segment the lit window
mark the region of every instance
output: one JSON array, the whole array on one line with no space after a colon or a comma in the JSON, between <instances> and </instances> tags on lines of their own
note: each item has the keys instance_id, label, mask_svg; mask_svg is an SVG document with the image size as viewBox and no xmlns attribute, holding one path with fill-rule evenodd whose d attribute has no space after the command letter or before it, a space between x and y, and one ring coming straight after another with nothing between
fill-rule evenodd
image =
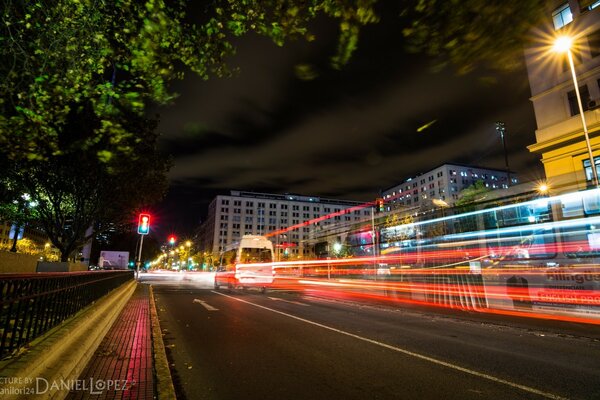
<instances>
[{"instance_id":1,"label":"lit window","mask_svg":"<svg viewBox=\"0 0 600 400\"><path fill-rule=\"evenodd\" d=\"M573 17L568 2L559 7L552 13L552 17L555 29L558 30L565 26L573 21Z\"/></svg>"},{"instance_id":2,"label":"lit window","mask_svg":"<svg viewBox=\"0 0 600 400\"><path fill-rule=\"evenodd\" d=\"M583 165L585 173L586 179L588 182L588 184L592 182L593 178L593 175L589 159L585 159L584 161L583 159ZM594 157L594 162L596 166L597 175L599 175L600 177L600 157Z\"/></svg>"}]
</instances>

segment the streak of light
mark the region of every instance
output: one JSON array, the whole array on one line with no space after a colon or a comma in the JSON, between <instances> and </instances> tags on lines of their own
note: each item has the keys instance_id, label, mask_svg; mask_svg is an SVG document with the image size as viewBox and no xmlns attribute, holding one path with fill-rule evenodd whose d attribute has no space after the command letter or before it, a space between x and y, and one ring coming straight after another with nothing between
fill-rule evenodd
<instances>
[{"instance_id":1,"label":"streak of light","mask_svg":"<svg viewBox=\"0 0 600 400\"><path fill-rule=\"evenodd\" d=\"M437 122L437 119L435 119L423 125L418 128L417 127L417 132L419 132L419 133L430 127L435 123Z\"/></svg>"}]
</instances>

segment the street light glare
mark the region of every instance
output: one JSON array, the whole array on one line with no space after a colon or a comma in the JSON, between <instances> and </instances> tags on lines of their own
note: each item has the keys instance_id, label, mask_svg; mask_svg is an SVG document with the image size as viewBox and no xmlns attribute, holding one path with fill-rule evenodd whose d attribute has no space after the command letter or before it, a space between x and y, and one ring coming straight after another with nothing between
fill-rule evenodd
<instances>
[{"instance_id":1,"label":"street light glare","mask_svg":"<svg viewBox=\"0 0 600 400\"><path fill-rule=\"evenodd\" d=\"M572 45L572 40L570 37L566 36L561 36L556 39L553 48L555 52L562 53L569 51Z\"/></svg>"}]
</instances>

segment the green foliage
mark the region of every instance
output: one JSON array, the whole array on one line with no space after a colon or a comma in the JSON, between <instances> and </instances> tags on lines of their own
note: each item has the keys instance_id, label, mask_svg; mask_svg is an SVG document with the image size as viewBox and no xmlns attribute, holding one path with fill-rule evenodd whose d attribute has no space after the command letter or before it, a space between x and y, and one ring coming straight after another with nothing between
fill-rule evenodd
<instances>
[{"instance_id":1,"label":"green foliage","mask_svg":"<svg viewBox=\"0 0 600 400\"><path fill-rule=\"evenodd\" d=\"M462 206L473 203L485 200L487 196L486 195L492 190L485 186L483 180L479 180L470 186L462 190L459 194L459 199L455 203L456 206Z\"/></svg>"},{"instance_id":2,"label":"green foliage","mask_svg":"<svg viewBox=\"0 0 600 400\"><path fill-rule=\"evenodd\" d=\"M27 172L15 161L4 178L22 192L29 193L32 200L36 202L37 222L41 225L53 244L60 252L63 262L75 250L89 239L88 227L94 226L96 234L109 227L128 222L136 209L159 200L165 193L167 186L166 173L170 164L156 149L158 136L155 131L156 123L130 114L121 122L125 129L138 132L145 137L144 141L130 136L118 142L112 142L106 138L86 147L80 144L90 143L89 139L101 123L90 106L69 113L65 128L59 131L59 142L69 144L61 147L61 153L44 160L31 160L26 162ZM130 157L111 157L101 160L97 155L105 150L112 154L119 153L113 149L125 146L132 148Z\"/></svg>"},{"instance_id":3,"label":"green foliage","mask_svg":"<svg viewBox=\"0 0 600 400\"><path fill-rule=\"evenodd\" d=\"M214 8L206 8L203 15L186 16L186 1L136 0L99 1L93 0L26 1L6 0L1 10L0 37L0 133L0 146L11 150L8 154L12 159L43 160L62 152L58 137L72 108L88 103L101 123L83 146L90 146L104 138L120 141L138 133L128 131L123 124L116 122L123 110L141 115L150 103L170 103L176 95L168 90L170 81L182 78L184 68L206 79L212 75L222 76L230 73L223 60L234 51L230 38L252 31L271 37L276 44L281 45L288 39L303 37L313 39L305 26L320 13L338 18L341 22L340 50L334 58L336 66L346 62L355 48L359 25L377 21L371 6L376 0L347 1L214 1ZM97 155L106 162L112 157L104 150ZM116 150L126 152L131 150L125 147Z\"/></svg>"},{"instance_id":4,"label":"green foliage","mask_svg":"<svg viewBox=\"0 0 600 400\"><path fill-rule=\"evenodd\" d=\"M52 0L5 0L0 7L0 163L6 173L0 189L0 216L16 221L26 218L18 204L23 193L31 193L40 204L37 210L53 243L65 255L84 239L85 231L91 224L117 220L137 205L158 198L165 186L167 165L156 153L156 134L151 124L142 117L151 103L171 103L176 95L169 90L171 82L189 71L205 79L231 74L224 60L234 52L233 37L253 32L269 37L277 46L294 39L315 40L315 35L310 30L311 21L321 15L339 25L338 47L331 58L331 67L340 68L350 60L358 45L360 29L379 20L376 11L378 0L214 0L189 16L186 12L201 8L185 0ZM502 68L510 67L520 60L522 42L531 25L535 25L543 11L543 0L491 2L484 0L443 1L435 0L411 0L398 4L399 22L405 26L404 39L410 49L439 57L440 64L455 63L463 73L469 71L480 61ZM302 65L296 72L304 79L316 79L316 72ZM151 180L158 182L158 189L148 189ZM147 192L135 192L136 187L146 187Z\"/></svg>"},{"instance_id":5,"label":"green foliage","mask_svg":"<svg viewBox=\"0 0 600 400\"><path fill-rule=\"evenodd\" d=\"M339 25L338 47L331 59L331 66L340 68L349 61L358 44L361 27L378 22L376 10L378 0L216 0L200 7L185 0L122 0L108 1L86 0L4 0L0 13L0 146L10 150L10 158L31 160L45 159L61 152L58 135L72 108L91 103L95 115L102 123L97 127L89 145L105 136L118 141L135 134L116 121L123 110L141 115L150 103L170 103L176 96L168 88L172 80L183 78L183 71L191 71L204 79L230 74L224 60L235 51L231 38L253 32L269 37L279 46L292 39L314 40L315 36L310 30L310 22L322 14ZM514 66L521 58L522 43L531 25L537 23L544 10L542 0L523 2L515 0L492 2L485 0L441 1L437 0L412 0L395 5L401 17L397 21L404 26L404 40L410 49L439 56L440 64L455 63L463 73L483 61L502 68ZM105 161L111 157L104 151L98 155Z\"/></svg>"},{"instance_id":6,"label":"green foliage","mask_svg":"<svg viewBox=\"0 0 600 400\"><path fill-rule=\"evenodd\" d=\"M405 8L401 14L407 22L403 32L409 50L426 53L437 58L438 69L448 65L455 65L460 73L467 73L482 64L496 70L511 70L522 64L522 46L529 40L532 27L539 26L545 14L549 16L545 0L506 0L500 1L478 0L449 1L433 0L415 0L414 6Z\"/></svg>"}]
</instances>

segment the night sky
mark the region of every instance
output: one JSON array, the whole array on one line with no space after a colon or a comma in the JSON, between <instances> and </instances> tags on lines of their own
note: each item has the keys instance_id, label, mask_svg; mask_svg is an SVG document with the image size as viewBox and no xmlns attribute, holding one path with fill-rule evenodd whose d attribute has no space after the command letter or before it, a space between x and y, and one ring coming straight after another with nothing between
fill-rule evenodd
<instances>
[{"instance_id":1,"label":"night sky","mask_svg":"<svg viewBox=\"0 0 600 400\"><path fill-rule=\"evenodd\" d=\"M170 173L171 189L164 202L155 207L159 233L191 232L206 214L208 204L215 195L233 189L282 193L294 193L355 200L373 200L379 191L446 162L462 163L504 169L504 157L501 140L495 129L495 121L506 123L510 168L519 174L521 181L540 179L543 175L541 162L525 148L535 142L535 121L525 69L511 73L498 73L481 69L465 76L459 76L450 68L433 73L434 61L422 55L407 54L403 49L401 27L393 15L384 15L380 23L363 29L357 51L348 64L340 71L330 68L328 60L335 52L336 24L322 19L315 25L317 40L313 42L290 42L279 48L268 39L254 35L245 36L236 42L238 52L228 63L240 71L233 77L204 81L190 74L173 88L180 95L173 105L159 109L163 149L173 155L174 165ZM418 128L433 121L428 128L418 132Z\"/></svg>"}]
</instances>

